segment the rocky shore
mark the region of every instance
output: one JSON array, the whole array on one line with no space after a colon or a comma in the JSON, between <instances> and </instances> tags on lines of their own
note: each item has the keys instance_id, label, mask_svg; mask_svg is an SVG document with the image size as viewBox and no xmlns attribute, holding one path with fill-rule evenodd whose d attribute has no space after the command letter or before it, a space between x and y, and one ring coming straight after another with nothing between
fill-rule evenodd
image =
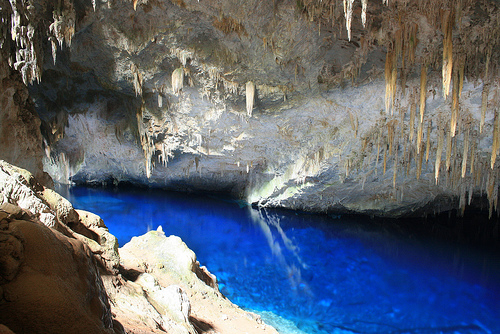
<instances>
[{"instance_id":1,"label":"rocky shore","mask_svg":"<svg viewBox=\"0 0 500 334\"><path fill-rule=\"evenodd\" d=\"M68 201L49 188L43 186L27 171L0 160L0 333L191 333L278 333L275 329L263 323L258 315L244 311L224 297L218 289L216 277L198 262L195 255L179 237L168 236L160 229L135 238L121 248L100 217L89 212L74 209Z\"/></svg>"}]
</instances>

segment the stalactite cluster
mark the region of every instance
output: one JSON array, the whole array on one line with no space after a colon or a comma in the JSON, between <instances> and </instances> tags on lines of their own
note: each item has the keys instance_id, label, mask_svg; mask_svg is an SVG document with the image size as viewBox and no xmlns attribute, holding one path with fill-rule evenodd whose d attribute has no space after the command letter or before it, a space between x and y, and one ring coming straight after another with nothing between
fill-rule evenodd
<instances>
[{"instance_id":1,"label":"stalactite cluster","mask_svg":"<svg viewBox=\"0 0 500 334\"><path fill-rule=\"evenodd\" d=\"M490 201L490 210L497 210L499 166L496 161L500 144L500 118L496 109L497 101L492 103L490 96L493 78L498 76L498 68L491 64L498 64L499 54L494 51L498 49L500 40L500 16L495 2L485 0L479 4L470 0L428 0L409 2L404 0L384 1L382 6L372 3L343 0L342 4L348 39L365 41L359 47L369 48L374 43L386 45L385 76L385 107L387 115L384 123L385 130L364 138L361 152L366 147L376 147L375 168L378 168L379 159L383 159L383 174L392 167L393 188L397 190L398 176L404 171L408 175L414 169L417 180L429 172L429 160L434 159L433 168L434 184L446 187L459 195L461 210L471 199L473 194L484 192ZM335 25L339 18L339 1L310 1L303 1L305 13L313 20ZM464 81L478 81L483 84L480 119L475 119L461 103ZM434 90L436 75L441 76L440 87L443 98L449 105L449 114L438 114L426 111L426 102L430 90ZM367 10L368 5L381 13L382 23L378 26L370 25L370 14ZM479 7L491 14L484 21L471 23L467 18L476 15ZM407 77L420 75L420 87L408 90ZM485 141L491 141L491 153L485 156L488 150L478 149ZM355 16L356 6L361 6L361 25ZM400 120L394 114L400 109L409 111L409 115L400 111ZM494 115L492 123L487 122L490 111ZM346 169L352 174L353 164L348 164ZM403 101L408 101L408 108L399 104ZM433 81L429 86L429 75ZM415 95L420 95L416 103ZM429 33L435 31L435 36Z\"/></svg>"}]
</instances>

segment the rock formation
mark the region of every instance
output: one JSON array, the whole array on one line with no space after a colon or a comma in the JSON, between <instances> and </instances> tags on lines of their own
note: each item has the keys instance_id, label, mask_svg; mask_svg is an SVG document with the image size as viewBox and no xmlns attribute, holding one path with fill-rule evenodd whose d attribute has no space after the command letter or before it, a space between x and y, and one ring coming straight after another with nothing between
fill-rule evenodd
<instances>
[{"instance_id":1,"label":"rock formation","mask_svg":"<svg viewBox=\"0 0 500 334\"><path fill-rule=\"evenodd\" d=\"M391 216L419 214L465 207L483 195L488 198L490 213L497 209L498 187L498 77L499 10L496 0L355 1L325 0L255 2L226 0L92 1L92 6L78 0L64 0L55 5L43 0L23 1L2 2L2 79L5 86L2 113L10 122L2 121L2 140L13 148L0 152L8 161L16 162L39 174L42 142L33 108L38 112L42 121L44 168L57 182L131 182L164 188L226 192L254 203L317 211L344 211ZM17 137L10 137L5 129L16 129ZM29 86L29 97L21 82Z\"/></svg>"},{"instance_id":2,"label":"rock formation","mask_svg":"<svg viewBox=\"0 0 500 334\"><path fill-rule=\"evenodd\" d=\"M74 210L70 203L52 190L41 185L31 173L0 160L0 333L35 333L189 333L277 333L273 328L263 324L258 316L241 310L218 291L216 278L204 267L200 267L195 255L178 237L166 237L162 231L153 231L143 236L135 238L119 250L117 240L108 230L100 217L82 210Z\"/></svg>"}]
</instances>

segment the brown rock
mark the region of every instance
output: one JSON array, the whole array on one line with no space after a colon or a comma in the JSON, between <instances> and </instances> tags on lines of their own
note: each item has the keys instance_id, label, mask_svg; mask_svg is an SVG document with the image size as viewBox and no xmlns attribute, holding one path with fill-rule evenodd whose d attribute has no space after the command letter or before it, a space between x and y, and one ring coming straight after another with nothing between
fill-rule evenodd
<instances>
[{"instance_id":1,"label":"brown rock","mask_svg":"<svg viewBox=\"0 0 500 334\"><path fill-rule=\"evenodd\" d=\"M80 241L69 238L37 222L22 220L9 220L7 230L2 230L0 237L0 282L3 293L3 301L0 305L0 322L16 333L115 333L109 303L93 257L88 247Z\"/></svg>"}]
</instances>

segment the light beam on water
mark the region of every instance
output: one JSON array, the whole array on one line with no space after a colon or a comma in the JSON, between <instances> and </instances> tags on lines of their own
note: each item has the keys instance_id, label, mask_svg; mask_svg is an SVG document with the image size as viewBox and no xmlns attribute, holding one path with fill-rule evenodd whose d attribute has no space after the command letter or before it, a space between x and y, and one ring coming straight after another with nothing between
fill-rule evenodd
<instances>
[{"instance_id":1,"label":"light beam on water","mask_svg":"<svg viewBox=\"0 0 500 334\"><path fill-rule=\"evenodd\" d=\"M349 217L334 219L328 216L304 214L278 210L260 210L215 198L141 189L104 189L73 187L65 194L76 208L88 210L101 216L108 227L122 245L134 236L142 234L161 225L167 235L179 235L197 255L199 261L217 276L221 291L231 300L242 307L259 313L282 333L303 332L312 333L500 333L500 255L403 233L394 233L364 218Z\"/></svg>"}]
</instances>

